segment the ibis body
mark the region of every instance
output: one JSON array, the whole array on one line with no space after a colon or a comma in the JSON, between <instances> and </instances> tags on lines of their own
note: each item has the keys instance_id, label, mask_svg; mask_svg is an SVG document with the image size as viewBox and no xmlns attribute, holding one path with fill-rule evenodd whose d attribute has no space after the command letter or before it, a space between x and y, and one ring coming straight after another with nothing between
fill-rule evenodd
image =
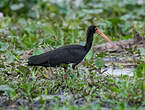
<instances>
[{"instance_id":1,"label":"ibis body","mask_svg":"<svg viewBox=\"0 0 145 110\"><path fill-rule=\"evenodd\" d=\"M53 67L58 67L63 65L64 64L68 64L72 63L73 64L72 68L74 69L76 65L80 63L84 58L90 49L92 45L93 40L93 36L95 32L96 33L104 37L107 41L111 43L111 45L113 45L109 38L99 31L97 27L95 26L89 26L87 32L87 40L85 45L84 46L82 45L69 45L63 46L48 52L40 54L40 55L31 56L28 60L28 65L31 66L36 66Z\"/></svg>"}]
</instances>

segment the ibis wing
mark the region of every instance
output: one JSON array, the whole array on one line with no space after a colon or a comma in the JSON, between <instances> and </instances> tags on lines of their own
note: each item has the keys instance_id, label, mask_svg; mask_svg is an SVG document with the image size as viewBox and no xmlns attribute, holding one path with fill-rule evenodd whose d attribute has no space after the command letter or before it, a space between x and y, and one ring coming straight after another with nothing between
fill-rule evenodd
<instances>
[{"instance_id":1,"label":"ibis wing","mask_svg":"<svg viewBox=\"0 0 145 110\"><path fill-rule=\"evenodd\" d=\"M61 64L65 64L74 63L82 61L82 59L83 59L85 55L83 46L77 45L70 45L68 46L64 46L66 47L59 48L53 51L50 56L49 63L54 64L59 64L57 65Z\"/></svg>"}]
</instances>

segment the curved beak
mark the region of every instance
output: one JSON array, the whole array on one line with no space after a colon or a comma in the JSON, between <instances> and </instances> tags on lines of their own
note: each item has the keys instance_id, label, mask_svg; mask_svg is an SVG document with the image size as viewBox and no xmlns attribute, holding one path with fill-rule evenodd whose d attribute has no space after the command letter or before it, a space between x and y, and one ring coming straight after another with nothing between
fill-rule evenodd
<instances>
[{"instance_id":1,"label":"curved beak","mask_svg":"<svg viewBox=\"0 0 145 110\"><path fill-rule=\"evenodd\" d=\"M107 36L97 29L96 28L96 33L103 37L104 39L110 43L113 48L114 46L112 42Z\"/></svg>"}]
</instances>

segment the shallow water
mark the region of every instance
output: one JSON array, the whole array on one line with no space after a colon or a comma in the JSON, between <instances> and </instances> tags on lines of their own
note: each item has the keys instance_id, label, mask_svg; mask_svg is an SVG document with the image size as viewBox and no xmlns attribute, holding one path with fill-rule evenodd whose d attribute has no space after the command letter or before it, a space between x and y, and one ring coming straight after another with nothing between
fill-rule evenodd
<instances>
[{"instance_id":1,"label":"shallow water","mask_svg":"<svg viewBox=\"0 0 145 110\"><path fill-rule=\"evenodd\" d=\"M106 66L108 67L106 68L102 68L101 71L104 71L103 74L108 74L116 76L124 75L133 76L136 69L136 65L135 64L130 62L132 60L130 59L120 58L112 57L110 58L103 58L104 61Z\"/></svg>"},{"instance_id":2,"label":"shallow water","mask_svg":"<svg viewBox=\"0 0 145 110\"><path fill-rule=\"evenodd\" d=\"M102 74L107 74L117 76L124 75L133 76L134 74L135 68L131 67L132 68L114 68L116 69L109 67L111 68L106 68L102 69L102 71L106 71Z\"/></svg>"}]
</instances>

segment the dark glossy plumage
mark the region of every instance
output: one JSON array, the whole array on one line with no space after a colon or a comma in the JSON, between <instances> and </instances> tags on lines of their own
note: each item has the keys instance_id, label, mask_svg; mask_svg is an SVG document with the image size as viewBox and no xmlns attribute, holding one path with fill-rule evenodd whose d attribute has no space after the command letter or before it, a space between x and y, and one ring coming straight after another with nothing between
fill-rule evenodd
<instances>
[{"instance_id":1,"label":"dark glossy plumage","mask_svg":"<svg viewBox=\"0 0 145 110\"><path fill-rule=\"evenodd\" d=\"M77 64L81 62L90 49L92 45L93 38L93 34L94 34L96 30L96 26L89 26L87 32L87 41L85 46L79 45L69 45L57 48L57 49L50 51L49 52L34 56L30 57L28 60L28 65L33 66L39 66L50 67L54 67L61 66L63 64L68 64L73 63L73 70Z\"/></svg>"}]
</instances>

